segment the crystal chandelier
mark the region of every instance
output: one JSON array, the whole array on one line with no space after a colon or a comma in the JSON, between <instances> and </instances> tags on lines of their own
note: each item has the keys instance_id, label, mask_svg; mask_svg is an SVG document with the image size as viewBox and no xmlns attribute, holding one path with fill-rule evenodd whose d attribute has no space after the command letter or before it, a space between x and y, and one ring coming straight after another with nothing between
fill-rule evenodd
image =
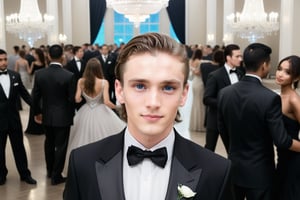
<instances>
[{"instance_id":1,"label":"crystal chandelier","mask_svg":"<svg viewBox=\"0 0 300 200\"><path fill-rule=\"evenodd\" d=\"M236 14L232 14L227 17L227 21L233 32L240 36L241 38L248 39L249 43L254 42L258 39L262 38L266 35L270 35L274 32L279 30L279 24L277 20L278 18L278 13L274 12L268 13L270 14L265 13L264 7L263 0L245 0L244 6L242 12L242 13L237 12Z\"/></svg>"},{"instance_id":2,"label":"crystal chandelier","mask_svg":"<svg viewBox=\"0 0 300 200\"><path fill-rule=\"evenodd\" d=\"M11 33L15 35L20 39L26 41L32 47L37 40L43 38L46 34L52 24L54 17L46 14L42 17L38 5L37 0L21 0L20 8L20 12L12 14L6 17L6 30Z\"/></svg>"},{"instance_id":3,"label":"crystal chandelier","mask_svg":"<svg viewBox=\"0 0 300 200\"><path fill-rule=\"evenodd\" d=\"M167 7L168 5L169 0L106 0L107 6L108 8L112 8L117 12L121 14L124 14L125 17L129 19L130 22L133 22L135 27L139 27L140 23L145 21L146 19L150 17L150 14L154 14L157 13L163 8Z\"/></svg>"}]
</instances>

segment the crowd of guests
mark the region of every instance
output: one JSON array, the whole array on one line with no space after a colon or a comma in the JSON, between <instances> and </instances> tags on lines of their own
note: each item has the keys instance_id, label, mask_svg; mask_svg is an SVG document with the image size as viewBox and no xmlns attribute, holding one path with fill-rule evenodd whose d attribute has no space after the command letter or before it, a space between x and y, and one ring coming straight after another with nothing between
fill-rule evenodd
<instances>
[{"instance_id":1,"label":"crowd of guests","mask_svg":"<svg viewBox=\"0 0 300 200\"><path fill-rule=\"evenodd\" d=\"M19 96L30 106L29 122L25 132L32 134L45 134L45 154L47 173L53 186L66 181L62 174L66 158L70 156L70 163L64 199L94 199L93 193L99 195L90 184L80 186L84 181L96 184L97 176L118 173L121 168L112 167L109 171L104 170L110 164L104 164L114 158L112 163L117 164L124 163L119 152L124 146L107 150L109 155L102 151L103 163L99 164L97 174L91 171L91 166L82 164L90 164L96 160L96 149L102 150L109 147L110 142L118 145L124 136L126 141L147 150L145 157L150 158L150 150L155 151L157 144L166 143L168 147L175 139L174 148L188 148L192 145L192 149L170 151L167 147L167 152L180 160L166 161L162 168L167 164L168 172L158 171L153 174L163 183L167 174L171 176L174 163L180 162L182 153L191 153L199 156L195 164L203 167L200 178L194 185L189 185L195 192L194 199L273 200L295 200L300 198L300 152L299 132L300 128L300 97L296 90L300 76L300 57L293 55L282 59L277 66L275 83L281 87L279 95L263 86L262 81L269 73L272 48L260 43L250 44L243 52L237 44L212 48L208 45L191 47L178 46L169 38L159 34L145 34L132 39L129 44L118 48L114 45L93 46L86 44L81 46L65 45L54 45L47 47L33 48L27 53L24 47L20 50L14 46L15 54L9 58L4 50L0 51L0 82L4 91L1 99L0 116L10 113L5 126L1 126L1 149L0 184L5 184L8 171L5 165L5 146L9 135L21 180L31 184L36 184L27 166L27 160L23 140L21 123L18 111L22 106L19 102ZM177 109L185 103L188 87L188 79L192 84L193 97L189 128L192 131L206 132L205 149L186 142L181 138L173 127L174 123L179 121ZM163 113L157 113L165 96L169 96L166 106L167 112L176 111L177 115L163 127L155 127L155 121L162 117ZM129 166L124 165L122 169L130 174L124 178L125 196L138 199L145 194L134 195L128 176L141 171L137 170L131 171L131 163L128 159ZM225 161L214 154L219 135L220 135L230 162ZM141 103L152 112L141 110L138 114L147 120L150 124L145 124L137 118L137 108ZM202 190L205 184L218 193L217 197ZM168 181L157 196L173 196L167 192ZM189 60L185 70L175 67L183 65L185 59ZM104 192L107 197L121 197L116 194ZM156 67L157 62L156 57L160 60L161 69ZM108 137L104 142L87 145ZM211 185L214 179L221 189ZM274 144L279 158L275 161ZM139 148L134 147L134 151L144 154ZM92 193L88 194L88 185L93 188ZM71 151L82 146L86 146L75 152ZM208 162L208 167L197 162ZM102 185L102 180L97 180L101 187L108 188ZM175 95L180 95L180 103L176 99ZM211 158L211 163L206 160L207 155ZM15 81L8 85L9 78ZM14 68L10 67L10 62L14 62ZM144 184L137 188L146 189ZM185 71L182 77L178 71ZM173 80L180 80L180 86ZM221 174L224 179L218 183ZM121 133L113 138L108 136ZM163 131L154 135L157 130ZM31 97L28 93L32 89ZM169 142L163 141L167 137ZM125 143L126 148L131 146ZM200 180L203 175L205 180ZM210 166L216 164L221 166Z\"/></svg>"}]
</instances>

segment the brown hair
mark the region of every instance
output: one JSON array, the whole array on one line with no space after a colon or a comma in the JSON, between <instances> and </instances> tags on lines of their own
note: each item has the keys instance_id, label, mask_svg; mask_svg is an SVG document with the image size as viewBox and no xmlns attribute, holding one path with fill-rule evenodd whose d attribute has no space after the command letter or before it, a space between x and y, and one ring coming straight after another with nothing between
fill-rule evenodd
<instances>
[{"instance_id":1,"label":"brown hair","mask_svg":"<svg viewBox=\"0 0 300 200\"><path fill-rule=\"evenodd\" d=\"M177 58L180 62L184 63L184 85L186 85L188 78L189 71L187 54L184 45L180 44L170 37L166 35L158 33L147 33L135 37L128 42L124 47L118 57L117 64L115 70L116 79L118 79L123 86L124 81L123 76L126 69L126 63L131 56L146 53L155 54L158 52L163 52L173 56ZM126 109L124 104L122 104L122 108L120 114L121 118L125 121L127 121L127 114ZM177 115L175 119L176 123L181 121L179 111L177 111Z\"/></svg>"},{"instance_id":2,"label":"brown hair","mask_svg":"<svg viewBox=\"0 0 300 200\"><path fill-rule=\"evenodd\" d=\"M96 77L101 79L104 78L103 72L102 71L102 67L100 61L96 58L91 58L87 63L83 74L84 82L84 88L86 93L90 95L95 94L95 79Z\"/></svg>"}]
</instances>

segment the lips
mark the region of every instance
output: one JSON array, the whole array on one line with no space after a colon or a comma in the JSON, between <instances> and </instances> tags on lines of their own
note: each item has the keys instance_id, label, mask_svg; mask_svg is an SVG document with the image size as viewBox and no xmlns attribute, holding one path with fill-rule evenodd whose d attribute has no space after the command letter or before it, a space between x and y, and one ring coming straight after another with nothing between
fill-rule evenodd
<instances>
[{"instance_id":1,"label":"lips","mask_svg":"<svg viewBox=\"0 0 300 200\"><path fill-rule=\"evenodd\" d=\"M162 116L160 115L146 114L147 115L142 115L142 117L148 121L156 121L162 118Z\"/></svg>"}]
</instances>

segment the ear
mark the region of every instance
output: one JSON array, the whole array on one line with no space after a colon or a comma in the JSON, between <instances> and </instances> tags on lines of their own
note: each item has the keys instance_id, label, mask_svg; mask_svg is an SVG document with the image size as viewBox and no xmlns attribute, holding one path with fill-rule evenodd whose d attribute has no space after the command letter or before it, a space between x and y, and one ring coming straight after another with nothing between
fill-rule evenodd
<instances>
[{"instance_id":1,"label":"ear","mask_svg":"<svg viewBox=\"0 0 300 200\"><path fill-rule=\"evenodd\" d=\"M117 100L120 104L124 104L125 100L124 102L124 96L123 87L120 81L116 79L115 82L115 93Z\"/></svg>"},{"instance_id":2,"label":"ear","mask_svg":"<svg viewBox=\"0 0 300 200\"><path fill-rule=\"evenodd\" d=\"M183 90L180 100L180 104L179 104L181 107L184 106L188 96L189 86L189 85L190 84L186 83L183 89Z\"/></svg>"}]
</instances>

